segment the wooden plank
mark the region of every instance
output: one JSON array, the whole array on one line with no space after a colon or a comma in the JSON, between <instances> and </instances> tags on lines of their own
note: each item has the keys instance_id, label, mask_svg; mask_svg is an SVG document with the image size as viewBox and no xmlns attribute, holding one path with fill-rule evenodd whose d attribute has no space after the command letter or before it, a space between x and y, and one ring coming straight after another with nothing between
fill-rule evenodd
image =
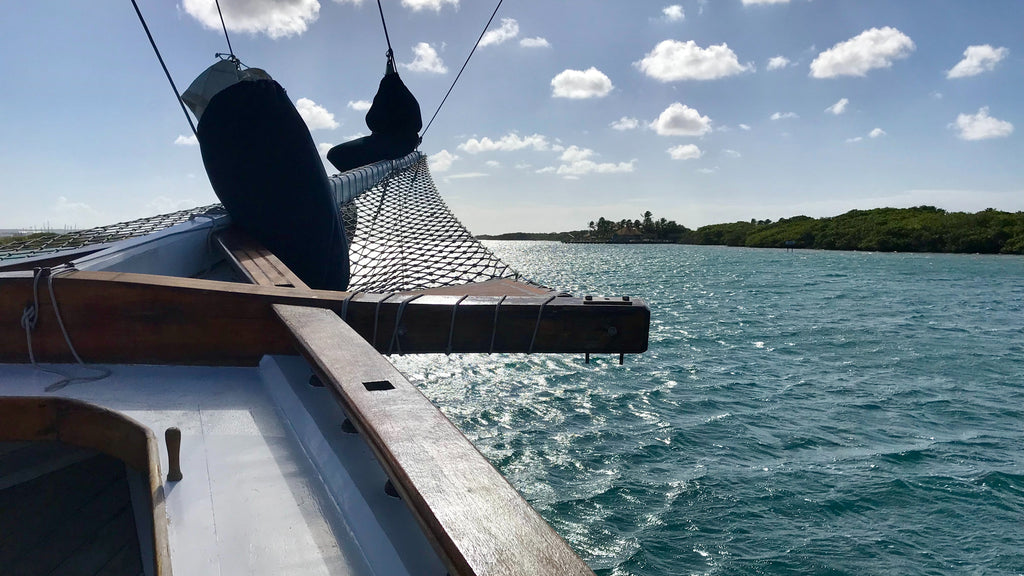
<instances>
[{"instance_id":1,"label":"wooden plank","mask_svg":"<svg viewBox=\"0 0 1024 576\"><path fill-rule=\"evenodd\" d=\"M274 304L273 309L297 345L325 382L329 382L351 420L363 435L453 575L578 575L594 573L438 409L337 315L322 309Z\"/></svg>"},{"instance_id":2,"label":"wooden plank","mask_svg":"<svg viewBox=\"0 0 1024 576\"><path fill-rule=\"evenodd\" d=\"M125 273L77 271L54 278L54 288L65 325L80 356L88 362L218 365L255 365L264 354L288 354L292 349L289 336L272 313L269 305L278 303L331 309L343 315L346 321L381 353L493 352L608 353L640 353L647 350L650 310L641 299L620 300L608 305L590 305L585 299L560 296L481 296L357 294ZM24 362L29 359L25 333L19 322L24 308L34 300L32 274L26 272L0 273L0 362ZM50 362L74 361L57 323L44 278L38 289L39 319L32 340L37 361Z\"/></svg>"},{"instance_id":3,"label":"wooden plank","mask_svg":"<svg viewBox=\"0 0 1024 576\"><path fill-rule=\"evenodd\" d=\"M506 278L488 280L483 282L441 287L403 293L403 295L413 295L417 294L432 295L450 295L459 296L463 295L480 296L547 296L556 292L548 288L532 285Z\"/></svg>"},{"instance_id":4,"label":"wooden plank","mask_svg":"<svg viewBox=\"0 0 1024 576\"><path fill-rule=\"evenodd\" d=\"M275 255L242 231L232 227L214 235L215 242L232 264L243 271L254 284L308 289L309 287L295 274Z\"/></svg>"}]
</instances>

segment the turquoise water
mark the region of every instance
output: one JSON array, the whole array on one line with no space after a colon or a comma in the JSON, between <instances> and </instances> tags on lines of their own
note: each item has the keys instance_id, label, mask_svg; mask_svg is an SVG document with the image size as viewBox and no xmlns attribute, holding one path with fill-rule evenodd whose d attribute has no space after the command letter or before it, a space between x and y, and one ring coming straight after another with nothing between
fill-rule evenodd
<instances>
[{"instance_id":1,"label":"turquoise water","mask_svg":"<svg viewBox=\"0 0 1024 576\"><path fill-rule=\"evenodd\" d=\"M616 357L536 356L393 357L393 361L423 389L600 575L716 574L1024 574L1024 257L786 251L686 246L561 245L556 243L488 242L493 251L532 279L578 294L643 296L652 308L651 350L618 366Z\"/></svg>"}]
</instances>

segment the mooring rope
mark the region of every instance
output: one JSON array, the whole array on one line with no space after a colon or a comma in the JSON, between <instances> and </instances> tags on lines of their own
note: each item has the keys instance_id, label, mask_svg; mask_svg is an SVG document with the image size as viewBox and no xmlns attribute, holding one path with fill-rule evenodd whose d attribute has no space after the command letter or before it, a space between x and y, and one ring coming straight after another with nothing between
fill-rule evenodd
<instances>
[{"instance_id":1,"label":"mooring rope","mask_svg":"<svg viewBox=\"0 0 1024 576\"><path fill-rule=\"evenodd\" d=\"M77 352L73 344L60 312L53 286L54 278L59 275L76 271L72 264L56 270L49 268L35 268L33 278L33 301L24 309L21 320L21 326L25 329L28 352L30 361L34 368L62 377L62 379L49 385L44 389L48 392L56 391L76 382L89 382L101 380L111 375L111 371L105 368L86 365ZM46 275L51 303L60 329L65 341L75 360L84 368L98 372L92 376L75 376L53 368L44 368L37 363L32 345L32 334L38 322L39 299L38 294L39 280Z\"/></svg>"}]
</instances>

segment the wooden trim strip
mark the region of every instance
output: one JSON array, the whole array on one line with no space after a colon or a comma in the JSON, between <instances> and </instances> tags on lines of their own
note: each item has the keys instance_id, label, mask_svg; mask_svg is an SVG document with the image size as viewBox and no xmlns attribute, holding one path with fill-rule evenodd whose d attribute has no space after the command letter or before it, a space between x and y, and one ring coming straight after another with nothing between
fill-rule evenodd
<instances>
[{"instance_id":1,"label":"wooden trim strip","mask_svg":"<svg viewBox=\"0 0 1024 576\"><path fill-rule=\"evenodd\" d=\"M364 338L371 339L376 325L378 351L386 352L394 337L402 353L442 353L448 350L452 311L461 296L428 294L406 304L397 327L398 309L407 296L388 299L382 294L360 294L113 272L75 271L54 278L54 288L64 322L80 356L88 362L218 365L255 365L264 354L291 354L291 338L273 315L270 304L289 304L341 311L347 298L347 323ZM650 310L641 299L619 300L596 306L584 299L559 296L545 306L532 351L553 353L630 354L647 350ZM527 352L531 343L541 306L547 298L539 296L470 296L460 302L451 341L451 352L488 352L493 338L493 352ZM27 362L28 356L25 333L19 322L24 308L33 301L31 272L0 273L0 362ZM33 335L33 350L39 362L73 362L57 323L43 279L39 291L38 323ZM499 327L494 327L494 312L500 301Z\"/></svg>"},{"instance_id":2,"label":"wooden trim strip","mask_svg":"<svg viewBox=\"0 0 1024 576\"><path fill-rule=\"evenodd\" d=\"M594 575L588 566L431 402L363 338L335 314L323 309L274 304L272 309L308 361L335 392L350 419L366 440L396 487L453 575L553 576Z\"/></svg>"}]
</instances>

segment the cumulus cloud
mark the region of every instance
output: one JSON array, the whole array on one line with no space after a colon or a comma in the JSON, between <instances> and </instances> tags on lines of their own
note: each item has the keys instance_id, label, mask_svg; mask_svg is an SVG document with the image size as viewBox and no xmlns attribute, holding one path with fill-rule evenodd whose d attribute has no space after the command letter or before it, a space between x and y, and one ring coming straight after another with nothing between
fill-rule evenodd
<instances>
[{"instance_id":1,"label":"cumulus cloud","mask_svg":"<svg viewBox=\"0 0 1024 576\"><path fill-rule=\"evenodd\" d=\"M519 26L517 21L512 18L503 18L501 21L501 26L497 29L487 31L481 38L479 45L481 47L500 44L518 36L519 32Z\"/></svg>"},{"instance_id":2,"label":"cumulus cloud","mask_svg":"<svg viewBox=\"0 0 1024 576\"><path fill-rule=\"evenodd\" d=\"M735 150L729 149L724 149L722 152L723 155L733 158L738 158L743 157L741 153Z\"/></svg>"},{"instance_id":3,"label":"cumulus cloud","mask_svg":"<svg viewBox=\"0 0 1024 576\"><path fill-rule=\"evenodd\" d=\"M493 140L487 137L479 139L472 138L459 145L458 149L471 154L495 151L514 151L528 148L537 151L545 151L553 149L545 136L538 134L522 137L515 133L509 133L497 140Z\"/></svg>"},{"instance_id":4,"label":"cumulus cloud","mask_svg":"<svg viewBox=\"0 0 1024 576\"><path fill-rule=\"evenodd\" d=\"M554 97L558 97L574 99L580 99L606 96L613 88L612 82L605 74L594 67L583 71L568 69L555 76L551 81Z\"/></svg>"},{"instance_id":5,"label":"cumulus cloud","mask_svg":"<svg viewBox=\"0 0 1024 576\"><path fill-rule=\"evenodd\" d=\"M431 169L437 172L444 172L449 170L455 160L459 159L459 156L451 153L444 149L437 153L428 156L428 158Z\"/></svg>"},{"instance_id":6,"label":"cumulus cloud","mask_svg":"<svg viewBox=\"0 0 1024 576\"><path fill-rule=\"evenodd\" d=\"M681 21L685 19L685 14L683 8L679 5L671 5L662 9L662 12L667 20L671 22Z\"/></svg>"},{"instance_id":7,"label":"cumulus cloud","mask_svg":"<svg viewBox=\"0 0 1024 576\"><path fill-rule=\"evenodd\" d=\"M781 69L786 67L790 64L790 60L783 56L776 56L770 58L767 65L767 70L774 70Z\"/></svg>"},{"instance_id":8,"label":"cumulus cloud","mask_svg":"<svg viewBox=\"0 0 1024 576\"><path fill-rule=\"evenodd\" d=\"M272 38L278 38L304 33L312 22L317 20L320 7L318 0L293 0L285 2L250 1L224 2L221 7L224 15L224 21L229 31L265 34ZM182 0L182 6L187 13L209 29L221 31L221 20L214 0Z\"/></svg>"},{"instance_id":9,"label":"cumulus cloud","mask_svg":"<svg viewBox=\"0 0 1024 576\"><path fill-rule=\"evenodd\" d=\"M946 77L951 79L974 76L994 69L996 64L1005 58L1010 51L1004 47L994 48L990 45L971 45L964 52L964 58L948 71Z\"/></svg>"},{"instance_id":10,"label":"cumulus cloud","mask_svg":"<svg viewBox=\"0 0 1024 576\"><path fill-rule=\"evenodd\" d=\"M684 160L697 159L703 156L703 152L695 144L687 144L672 147L667 150L672 159L679 160Z\"/></svg>"},{"instance_id":11,"label":"cumulus cloud","mask_svg":"<svg viewBox=\"0 0 1024 576\"><path fill-rule=\"evenodd\" d=\"M811 76L815 78L829 78L839 76L865 76L868 70L891 67L894 61L908 57L916 47L913 41L906 35L891 26L883 28L872 28L846 41L838 43L831 48L819 54L811 63Z\"/></svg>"},{"instance_id":12,"label":"cumulus cloud","mask_svg":"<svg viewBox=\"0 0 1024 576\"><path fill-rule=\"evenodd\" d=\"M743 5L755 5L778 4L784 4L789 2L789 0L742 0Z\"/></svg>"},{"instance_id":13,"label":"cumulus cloud","mask_svg":"<svg viewBox=\"0 0 1024 576\"><path fill-rule=\"evenodd\" d=\"M637 129L639 126L639 120L635 118L625 116L610 124L613 129L623 131Z\"/></svg>"},{"instance_id":14,"label":"cumulus cloud","mask_svg":"<svg viewBox=\"0 0 1024 576\"><path fill-rule=\"evenodd\" d=\"M594 154L593 150L570 145L562 154L560 158L562 164L553 173L571 178L593 173L598 173L602 174L632 172L635 168L635 159L629 162L611 163L597 163L590 159ZM550 172L553 170L547 169L543 172Z\"/></svg>"},{"instance_id":15,"label":"cumulus cloud","mask_svg":"<svg viewBox=\"0 0 1024 576\"><path fill-rule=\"evenodd\" d=\"M709 117L700 115L698 111L676 101L663 111L656 120L649 125L660 135L667 136L701 136L711 131L711 121Z\"/></svg>"},{"instance_id":16,"label":"cumulus cloud","mask_svg":"<svg viewBox=\"0 0 1024 576\"><path fill-rule=\"evenodd\" d=\"M362 100L358 100L356 101L348 101L347 107L353 110L358 111L368 111L372 105L372 101Z\"/></svg>"},{"instance_id":17,"label":"cumulus cloud","mask_svg":"<svg viewBox=\"0 0 1024 576\"><path fill-rule=\"evenodd\" d=\"M887 135L885 131L880 128L876 127L870 131L869 136L871 138L878 138Z\"/></svg>"},{"instance_id":18,"label":"cumulus cloud","mask_svg":"<svg viewBox=\"0 0 1024 576\"><path fill-rule=\"evenodd\" d=\"M310 99L306 98L299 98L296 103L296 108L310 130L325 129L333 129L338 127L339 123L335 120L334 115Z\"/></svg>"},{"instance_id":19,"label":"cumulus cloud","mask_svg":"<svg viewBox=\"0 0 1024 576\"><path fill-rule=\"evenodd\" d=\"M959 130L958 136L962 139L970 141L1004 137L1008 136L1013 132L1014 128L1010 122L1001 120L990 116L988 107L983 107L975 114L959 114L956 121L952 126Z\"/></svg>"},{"instance_id":20,"label":"cumulus cloud","mask_svg":"<svg viewBox=\"0 0 1024 576\"><path fill-rule=\"evenodd\" d=\"M63 196L59 196L53 209L64 217L90 218L100 216L99 212L86 203L69 201L67 197Z\"/></svg>"},{"instance_id":21,"label":"cumulus cloud","mask_svg":"<svg viewBox=\"0 0 1024 576\"><path fill-rule=\"evenodd\" d=\"M848 98L841 98L841 99L829 107L824 110L835 115L840 115L844 113L846 109L849 102Z\"/></svg>"},{"instance_id":22,"label":"cumulus cloud","mask_svg":"<svg viewBox=\"0 0 1024 576\"><path fill-rule=\"evenodd\" d=\"M783 119L792 119L799 118L799 115L793 112L774 112L770 117L771 120L775 121Z\"/></svg>"},{"instance_id":23,"label":"cumulus cloud","mask_svg":"<svg viewBox=\"0 0 1024 576\"><path fill-rule=\"evenodd\" d=\"M445 74L448 70L434 48L425 42L420 42L413 47L414 61L405 67L412 72L417 72L439 74Z\"/></svg>"},{"instance_id":24,"label":"cumulus cloud","mask_svg":"<svg viewBox=\"0 0 1024 576\"><path fill-rule=\"evenodd\" d=\"M749 125L740 123L742 124L737 125L742 129L742 130L747 131L751 130L751 127Z\"/></svg>"},{"instance_id":25,"label":"cumulus cloud","mask_svg":"<svg viewBox=\"0 0 1024 576\"><path fill-rule=\"evenodd\" d=\"M530 38L524 38L520 40L520 46L528 48L537 48L550 47L550 43L546 39L542 37L534 37Z\"/></svg>"},{"instance_id":26,"label":"cumulus cloud","mask_svg":"<svg viewBox=\"0 0 1024 576\"><path fill-rule=\"evenodd\" d=\"M846 143L855 143L863 141L863 137L859 136L855 137L846 139Z\"/></svg>"},{"instance_id":27,"label":"cumulus cloud","mask_svg":"<svg viewBox=\"0 0 1024 576\"><path fill-rule=\"evenodd\" d=\"M439 13L443 6L447 4L457 9L459 5L459 0L402 0L402 5L415 11L428 10L433 10Z\"/></svg>"},{"instance_id":28,"label":"cumulus cloud","mask_svg":"<svg viewBox=\"0 0 1024 576\"><path fill-rule=\"evenodd\" d=\"M175 145L184 146L197 146L198 142L197 137L194 135L187 136L183 135L179 135L174 142Z\"/></svg>"},{"instance_id":29,"label":"cumulus cloud","mask_svg":"<svg viewBox=\"0 0 1024 576\"><path fill-rule=\"evenodd\" d=\"M654 49L634 64L648 76L663 82L682 80L710 80L734 75L753 69L748 65L741 65L735 53L725 43L702 48L693 41L682 42L674 40L664 40L656 45Z\"/></svg>"}]
</instances>

